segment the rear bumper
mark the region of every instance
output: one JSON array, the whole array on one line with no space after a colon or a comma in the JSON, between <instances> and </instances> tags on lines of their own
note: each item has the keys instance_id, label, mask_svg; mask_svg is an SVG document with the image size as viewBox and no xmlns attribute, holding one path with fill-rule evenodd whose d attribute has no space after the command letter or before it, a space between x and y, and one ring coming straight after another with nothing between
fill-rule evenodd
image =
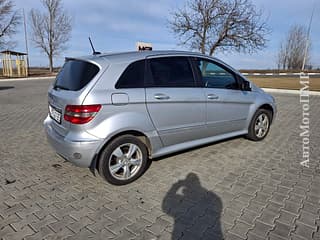
<instances>
[{"instance_id":1,"label":"rear bumper","mask_svg":"<svg viewBox=\"0 0 320 240\"><path fill-rule=\"evenodd\" d=\"M66 137L60 135L51 127L52 121L48 116L44 122L44 126L48 141L53 148L57 153L57 154L61 156L68 161L80 167L90 167L91 163L95 156L96 152L102 142L98 140L90 140L80 141L70 140Z\"/></svg>"}]
</instances>

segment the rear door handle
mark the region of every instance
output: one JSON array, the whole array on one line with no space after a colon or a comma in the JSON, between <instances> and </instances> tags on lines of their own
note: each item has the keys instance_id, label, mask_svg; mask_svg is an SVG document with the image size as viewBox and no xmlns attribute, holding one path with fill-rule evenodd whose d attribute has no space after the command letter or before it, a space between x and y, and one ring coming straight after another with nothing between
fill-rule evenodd
<instances>
[{"instance_id":1,"label":"rear door handle","mask_svg":"<svg viewBox=\"0 0 320 240\"><path fill-rule=\"evenodd\" d=\"M158 93L154 95L154 98L160 100L166 100L170 99L170 97L166 95L161 93Z\"/></svg>"},{"instance_id":2,"label":"rear door handle","mask_svg":"<svg viewBox=\"0 0 320 240\"><path fill-rule=\"evenodd\" d=\"M208 94L207 97L208 99L213 100L219 99L219 96L218 96L214 94Z\"/></svg>"}]
</instances>

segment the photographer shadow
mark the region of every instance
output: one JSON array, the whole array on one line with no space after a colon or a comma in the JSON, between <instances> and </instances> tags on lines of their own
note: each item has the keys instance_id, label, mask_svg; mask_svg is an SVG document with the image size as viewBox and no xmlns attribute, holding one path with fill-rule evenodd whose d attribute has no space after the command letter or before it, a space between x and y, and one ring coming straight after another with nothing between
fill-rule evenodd
<instances>
[{"instance_id":1,"label":"photographer shadow","mask_svg":"<svg viewBox=\"0 0 320 240\"><path fill-rule=\"evenodd\" d=\"M197 175L193 173L189 173L186 178L175 183L168 192L162 202L162 209L165 213L174 218L174 225L172 231L172 240L183 239L212 239L216 240L223 239L220 220L222 208L222 202L219 196L201 186L200 180Z\"/></svg>"}]
</instances>

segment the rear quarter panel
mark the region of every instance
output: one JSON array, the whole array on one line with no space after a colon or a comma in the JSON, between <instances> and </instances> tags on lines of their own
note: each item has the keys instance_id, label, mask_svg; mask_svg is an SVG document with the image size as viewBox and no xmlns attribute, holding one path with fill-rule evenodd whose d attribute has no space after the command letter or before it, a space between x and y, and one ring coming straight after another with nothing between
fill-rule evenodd
<instances>
[{"instance_id":1,"label":"rear quarter panel","mask_svg":"<svg viewBox=\"0 0 320 240\"><path fill-rule=\"evenodd\" d=\"M107 138L111 135L117 134L117 133L122 131L133 130L142 132L146 132L153 131L154 127L149 116L147 112L145 101L145 90L142 88L133 89L105 90L92 90L83 104L91 104L98 103L102 104L102 108L93 120L86 126L89 133L97 137L102 138ZM124 93L128 95L129 102L126 104L112 104L111 96L116 93Z\"/></svg>"}]
</instances>

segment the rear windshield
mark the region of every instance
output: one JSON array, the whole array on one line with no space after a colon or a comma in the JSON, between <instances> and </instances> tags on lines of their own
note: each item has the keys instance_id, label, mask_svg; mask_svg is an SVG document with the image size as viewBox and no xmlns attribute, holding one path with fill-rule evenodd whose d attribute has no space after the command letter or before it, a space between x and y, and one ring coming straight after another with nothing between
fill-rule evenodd
<instances>
[{"instance_id":1,"label":"rear windshield","mask_svg":"<svg viewBox=\"0 0 320 240\"><path fill-rule=\"evenodd\" d=\"M91 63L83 61L77 60L68 60L64 65L58 74L56 78L56 82L55 83L54 88L58 88L66 90L77 91L81 89L91 81L99 71L99 67Z\"/></svg>"}]
</instances>

